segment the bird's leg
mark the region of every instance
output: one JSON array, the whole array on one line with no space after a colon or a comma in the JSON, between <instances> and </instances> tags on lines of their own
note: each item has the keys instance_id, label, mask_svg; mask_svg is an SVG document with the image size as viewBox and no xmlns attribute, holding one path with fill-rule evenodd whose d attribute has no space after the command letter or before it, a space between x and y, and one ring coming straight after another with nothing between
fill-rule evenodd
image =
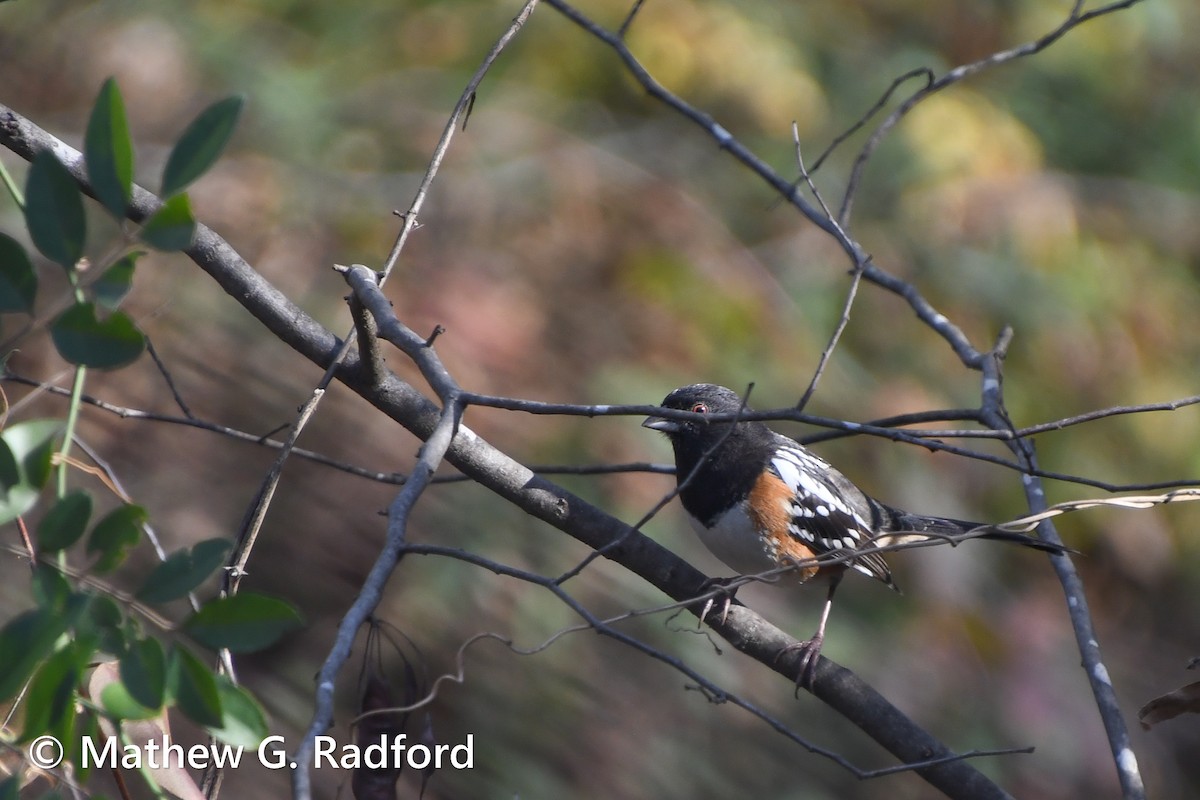
<instances>
[{"instance_id":1,"label":"bird's leg","mask_svg":"<svg viewBox=\"0 0 1200 800\"><path fill-rule=\"evenodd\" d=\"M785 654L794 650L800 651L797 676L797 691L802 687L811 691L815 680L816 669L824 639L826 625L831 611L834 594L844 574L836 573L830 577L830 585L817 629L810 639L784 647L775 656L776 663Z\"/></svg>"},{"instance_id":2,"label":"bird's leg","mask_svg":"<svg viewBox=\"0 0 1200 800\"><path fill-rule=\"evenodd\" d=\"M698 620L698 629L703 625L709 614L719 602L721 608L720 621L723 625L727 618L729 610L738 588L729 586L739 579L733 576L732 578L710 578L705 582L703 594L713 593L706 601Z\"/></svg>"}]
</instances>

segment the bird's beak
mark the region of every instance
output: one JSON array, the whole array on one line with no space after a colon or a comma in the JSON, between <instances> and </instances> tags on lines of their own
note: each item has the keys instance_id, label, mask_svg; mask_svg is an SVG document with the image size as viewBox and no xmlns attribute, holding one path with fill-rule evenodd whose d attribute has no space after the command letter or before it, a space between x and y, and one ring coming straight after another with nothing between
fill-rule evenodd
<instances>
[{"instance_id":1,"label":"bird's beak","mask_svg":"<svg viewBox=\"0 0 1200 800\"><path fill-rule=\"evenodd\" d=\"M679 432L680 428L680 423L676 420L653 416L649 416L643 421L642 426L643 427L661 432L665 434L671 434Z\"/></svg>"}]
</instances>

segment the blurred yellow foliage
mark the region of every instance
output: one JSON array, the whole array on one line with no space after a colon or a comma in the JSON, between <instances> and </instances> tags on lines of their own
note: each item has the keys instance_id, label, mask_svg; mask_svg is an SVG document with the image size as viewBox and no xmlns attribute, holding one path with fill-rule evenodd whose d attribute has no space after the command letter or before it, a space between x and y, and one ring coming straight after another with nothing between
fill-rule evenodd
<instances>
[{"instance_id":1,"label":"blurred yellow foliage","mask_svg":"<svg viewBox=\"0 0 1200 800\"><path fill-rule=\"evenodd\" d=\"M926 180L943 180L952 176L972 176L991 179L1017 177L1038 170L1042 163L1042 148L1036 137L1012 115L967 87L958 86L953 92L939 92L921 103L908 116L898 133L908 145Z\"/></svg>"},{"instance_id":2,"label":"blurred yellow foliage","mask_svg":"<svg viewBox=\"0 0 1200 800\"><path fill-rule=\"evenodd\" d=\"M715 103L731 107L746 115L732 120L740 125L751 124L785 138L792 122L797 121L803 134L818 129L827 122L828 109L823 89L802 62L802 49L780 29L773 29L749 19L738 7L721 2L682 0L648 3L633 25L628 36L631 50L660 82L690 102Z\"/></svg>"}]
</instances>

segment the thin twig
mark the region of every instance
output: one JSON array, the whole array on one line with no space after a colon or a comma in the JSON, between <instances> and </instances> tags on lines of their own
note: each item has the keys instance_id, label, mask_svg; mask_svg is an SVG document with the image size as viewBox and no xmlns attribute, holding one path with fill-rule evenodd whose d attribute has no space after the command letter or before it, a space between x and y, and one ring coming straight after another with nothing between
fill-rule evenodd
<instances>
[{"instance_id":1,"label":"thin twig","mask_svg":"<svg viewBox=\"0 0 1200 800\"><path fill-rule=\"evenodd\" d=\"M226 570L225 592L235 592L242 576L255 540L281 476L283 467L305 426L323 398L328 387L351 348L353 330L342 339L337 353L328 366L325 373L303 407L276 461L268 472L252 505L247 512ZM458 122L472 105L476 91L496 58L522 27L539 0L527 0L525 6L489 52L466 86L449 118L410 206L401 216L402 226L386 259L379 279L381 284L387 280L411 234L419 226L418 217L456 131Z\"/></svg>"},{"instance_id":2,"label":"thin twig","mask_svg":"<svg viewBox=\"0 0 1200 800\"><path fill-rule=\"evenodd\" d=\"M222 594L231 595L236 593L246 573L246 567L280 481L284 466L295 446L296 441L324 397L328 383L332 381L333 365L301 409L299 415L286 440L282 443L279 454L267 472L253 500L245 513L223 572Z\"/></svg>"},{"instance_id":3,"label":"thin twig","mask_svg":"<svg viewBox=\"0 0 1200 800\"><path fill-rule=\"evenodd\" d=\"M390 252L384 262L380 284L384 284L397 263L410 234L419 226L419 215L453 138L460 119L473 109L476 93L483 80L500 54L520 31L538 4L539 0L527 0L509 26L496 41L466 85L448 118L442 134L435 147L426 171L407 211L401 213L402 227Z\"/></svg>"},{"instance_id":4,"label":"thin twig","mask_svg":"<svg viewBox=\"0 0 1200 800\"><path fill-rule=\"evenodd\" d=\"M482 567L497 574L515 578L544 588L570 608L584 621L580 624L559 630L540 644L529 648L516 648L510 640L495 634L482 634L488 638L496 638L518 654L534 654L544 650L569 633L591 630L613 639L671 667L705 689L712 696L746 710L775 730L810 752L826 757L860 777L865 777L865 773L835 751L825 749L806 740L781 721L754 705L717 685L681 660L613 627L619 621L640 615L629 611L608 619L599 619L564 589L560 580L521 570L463 550L441 546L413 544L406 549L408 553L449 557ZM482 637L477 636L462 645L457 659L459 676L463 675L462 654L467 646Z\"/></svg>"},{"instance_id":5,"label":"thin twig","mask_svg":"<svg viewBox=\"0 0 1200 800\"><path fill-rule=\"evenodd\" d=\"M185 417L192 419L194 415L184 400L168 368L159 355L150 337L146 335L145 339L148 353L151 357L158 371L163 378L176 404Z\"/></svg>"},{"instance_id":6,"label":"thin twig","mask_svg":"<svg viewBox=\"0 0 1200 800\"><path fill-rule=\"evenodd\" d=\"M628 31L645 0L635 0L629 12L617 30L617 35L622 38L626 37Z\"/></svg>"},{"instance_id":7,"label":"thin twig","mask_svg":"<svg viewBox=\"0 0 1200 800\"><path fill-rule=\"evenodd\" d=\"M630 534L638 531L649 522L670 502L690 485L695 480L707 458L721 448L734 430L732 424L719 439L703 453L690 473L677 483L676 487L665 495L628 530ZM574 567L561 575L555 581L560 584L579 574L597 558L607 555L612 550L623 545L623 538L612 541L604 547L595 549ZM744 411L750 394L754 388L752 383L743 395L738 413ZM737 413L732 421L737 422Z\"/></svg>"},{"instance_id":8,"label":"thin twig","mask_svg":"<svg viewBox=\"0 0 1200 800\"><path fill-rule=\"evenodd\" d=\"M436 545L413 544L406 548L407 553L448 557L486 569L495 574L513 578L545 588L582 618L582 623L559 629L538 644L528 647L519 647L509 638L490 632L476 634L465 641L457 650L455 672L442 675L433 682L431 689L425 697L409 705L387 709L391 713L413 711L428 704L436 698L439 684L448 681L461 684L465 681L465 652L473 644L484 639L498 641L518 655L533 655L544 651L568 634L594 630L633 648L690 678L702 692L714 702L729 703L745 710L787 738L813 753L829 759L863 780L923 769L966 758L1031 753L1032 747L973 751L870 770L860 768L836 752L813 744L778 719L706 678L681 660L616 629L614 625L627 620L665 612L705 599L708 595L702 595L684 603L674 603L646 609L634 609L603 619L595 616L561 586L561 581L507 565L461 549Z\"/></svg>"},{"instance_id":9,"label":"thin twig","mask_svg":"<svg viewBox=\"0 0 1200 800\"><path fill-rule=\"evenodd\" d=\"M939 78L933 79L906 99L877 126L857 156L849 177L838 218L843 225L848 225L853 203L869 160L891 130L924 99L965 79L986 70L1017 59L1033 55L1050 46L1071 30L1090 20L1131 7L1143 0L1121 0L1082 13L1083 0L1075 0L1072 9L1060 25L1037 39L1012 48L994 53L982 59L955 67Z\"/></svg>"},{"instance_id":10,"label":"thin twig","mask_svg":"<svg viewBox=\"0 0 1200 800\"><path fill-rule=\"evenodd\" d=\"M1051 562L1057 574L1067 600L1067 609L1086 674L1104 726L1125 800L1145 800L1145 789L1127 727L1103 658L1082 582L1069 555L1052 556ZM1001 364L1011 331L1007 329L983 364L982 407L985 423L999 429L1012 428L1004 403ZM1033 441L1026 438L1012 438L1007 444L1027 471L1023 484L1030 510L1036 515L1048 509L1045 491L1039 479L1029 474L1039 468ZM1037 527L1041 539L1060 546L1062 542L1052 521L1045 518Z\"/></svg>"},{"instance_id":11,"label":"thin twig","mask_svg":"<svg viewBox=\"0 0 1200 800\"><path fill-rule=\"evenodd\" d=\"M47 556L38 555L33 559L33 563L43 563L80 583L91 587L106 595L136 613L159 629L165 632L173 632L177 630L177 625L153 608L140 602L134 595L121 590L86 568L76 567L66 563L60 563L53 555ZM25 547L0 541L0 550L19 557L30 557L30 553Z\"/></svg>"},{"instance_id":12,"label":"thin twig","mask_svg":"<svg viewBox=\"0 0 1200 800\"><path fill-rule=\"evenodd\" d=\"M1150 482L1112 482L1075 474L1039 469L1028 473L1016 462L996 455L950 445L937 440L958 438L1006 440L1050 432L1110 417L1153 411L1171 411L1200 402L1200 396L1134 406L1117 406L1009 431L982 429L897 430L894 426L958 420L979 420L978 409L952 409L910 413L860 423L799 413L793 407L761 412L745 412L744 420L790 420L829 428L824 432L796 438L807 445L858 435L868 435L980 461L1041 478L1095 488L1110 493L1160 491L1200 486L1200 477ZM526 413L588 416L645 415L656 413L685 416L690 413L649 406L546 404L538 401L463 393L473 404L521 411ZM123 418L186 426L273 449L280 449L285 445L262 434L249 433L215 423L116 405L85 394L81 398L82 402ZM673 465L635 462L591 465L529 464L531 472L546 475L599 475L638 472L674 474ZM376 483L403 485L407 477L403 473L377 471L337 460L315 451L294 446L292 455ZM0 380L36 387L43 392L57 396L70 397L67 389L8 372ZM432 483L455 483L474 480L460 473L436 476ZM719 421L723 415L713 414L710 419Z\"/></svg>"},{"instance_id":13,"label":"thin twig","mask_svg":"<svg viewBox=\"0 0 1200 800\"><path fill-rule=\"evenodd\" d=\"M190 418L122 406L85 394L80 398L83 403L124 419L147 421L193 428L217 434L238 441L274 449L282 449L285 443L269 438L272 433L258 434L244 431L198 418ZM339 461L317 452L294 446L293 455L337 470L380 483L399 485L405 481L404 475L376 471ZM37 387L39 391L55 396L70 397L69 390L20 375L7 372L1 380ZM276 430L286 429L285 424L278 426Z\"/></svg>"},{"instance_id":14,"label":"thin twig","mask_svg":"<svg viewBox=\"0 0 1200 800\"><path fill-rule=\"evenodd\" d=\"M845 141L858 131L888 103L895 92L901 85L916 77L924 77L926 87L934 81L934 73L928 67L917 67L895 78L874 105L861 115L857 121L836 137L832 141L813 163L811 171L815 173L830 155Z\"/></svg>"},{"instance_id":15,"label":"thin twig","mask_svg":"<svg viewBox=\"0 0 1200 800\"><path fill-rule=\"evenodd\" d=\"M705 112L699 110L662 86L645 68L628 48L622 39L593 21L565 0L546 0L549 4L578 26L613 50L632 76L650 96L697 125L719 146L752 171L812 223L835 239L853 262L865 264L863 278L896 294L905 300L921 320L946 340L963 363L971 368L978 368L979 353L970 343L964 332L933 307L915 287L883 269L874 262L869 263L867 254L860 244L848 236L816 207L804 199L797 188Z\"/></svg>"},{"instance_id":16,"label":"thin twig","mask_svg":"<svg viewBox=\"0 0 1200 800\"><path fill-rule=\"evenodd\" d=\"M804 392L796 405L797 411L802 411L807 405L813 395L836 346L849 322L851 312L867 261L858 261L857 257L851 273L852 277L838 322L826 346L822 351L815 369ZM792 132L797 164L802 178L825 214L840 232L845 235L836 221L832 219L830 211L804 163L802 149L797 122L792 123Z\"/></svg>"},{"instance_id":17,"label":"thin twig","mask_svg":"<svg viewBox=\"0 0 1200 800\"><path fill-rule=\"evenodd\" d=\"M630 74L649 95L698 126L723 149L748 168L797 209L812 223L834 238L855 264L864 263L864 279L899 296L907 302L919 319L945 340L965 366L979 370L982 355L971 343L963 331L937 310L914 286L872 262L867 264L867 255L859 243L847 236L817 209L800 195L798 186L784 178L708 114L694 107L661 85L636 58L619 36L596 23L565 0L546 0L549 4L586 32L612 49ZM953 70L933 85L940 88L987 68L1044 49L1074 27L1097 17L1129 7L1142 0L1123 0L1080 14L1078 6L1063 24L1037 41ZM903 105L878 127L856 162L856 169L860 174L872 151L908 109ZM910 106L937 88L918 92L905 103ZM848 211L844 198L843 211L837 216L842 228L847 227ZM860 178L853 173L847 193L851 197Z\"/></svg>"}]
</instances>

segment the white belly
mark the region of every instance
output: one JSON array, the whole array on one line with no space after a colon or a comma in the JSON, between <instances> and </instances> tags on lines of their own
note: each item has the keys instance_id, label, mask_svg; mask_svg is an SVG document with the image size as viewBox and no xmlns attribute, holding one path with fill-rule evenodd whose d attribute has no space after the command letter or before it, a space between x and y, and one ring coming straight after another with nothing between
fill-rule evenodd
<instances>
[{"instance_id":1,"label":"white belly","mask_svg":"<svg viewBox=\"0 0 1200 800\"><path fill-rule=\"evenodd\" d=\"M743 575L754 575L774 569L778 566L766 553L757 529L739 504L719 518L713 528L706 528L694 518L688 517L700 539L715 556L737 573Z\"/></svg>"}]
</instances>

